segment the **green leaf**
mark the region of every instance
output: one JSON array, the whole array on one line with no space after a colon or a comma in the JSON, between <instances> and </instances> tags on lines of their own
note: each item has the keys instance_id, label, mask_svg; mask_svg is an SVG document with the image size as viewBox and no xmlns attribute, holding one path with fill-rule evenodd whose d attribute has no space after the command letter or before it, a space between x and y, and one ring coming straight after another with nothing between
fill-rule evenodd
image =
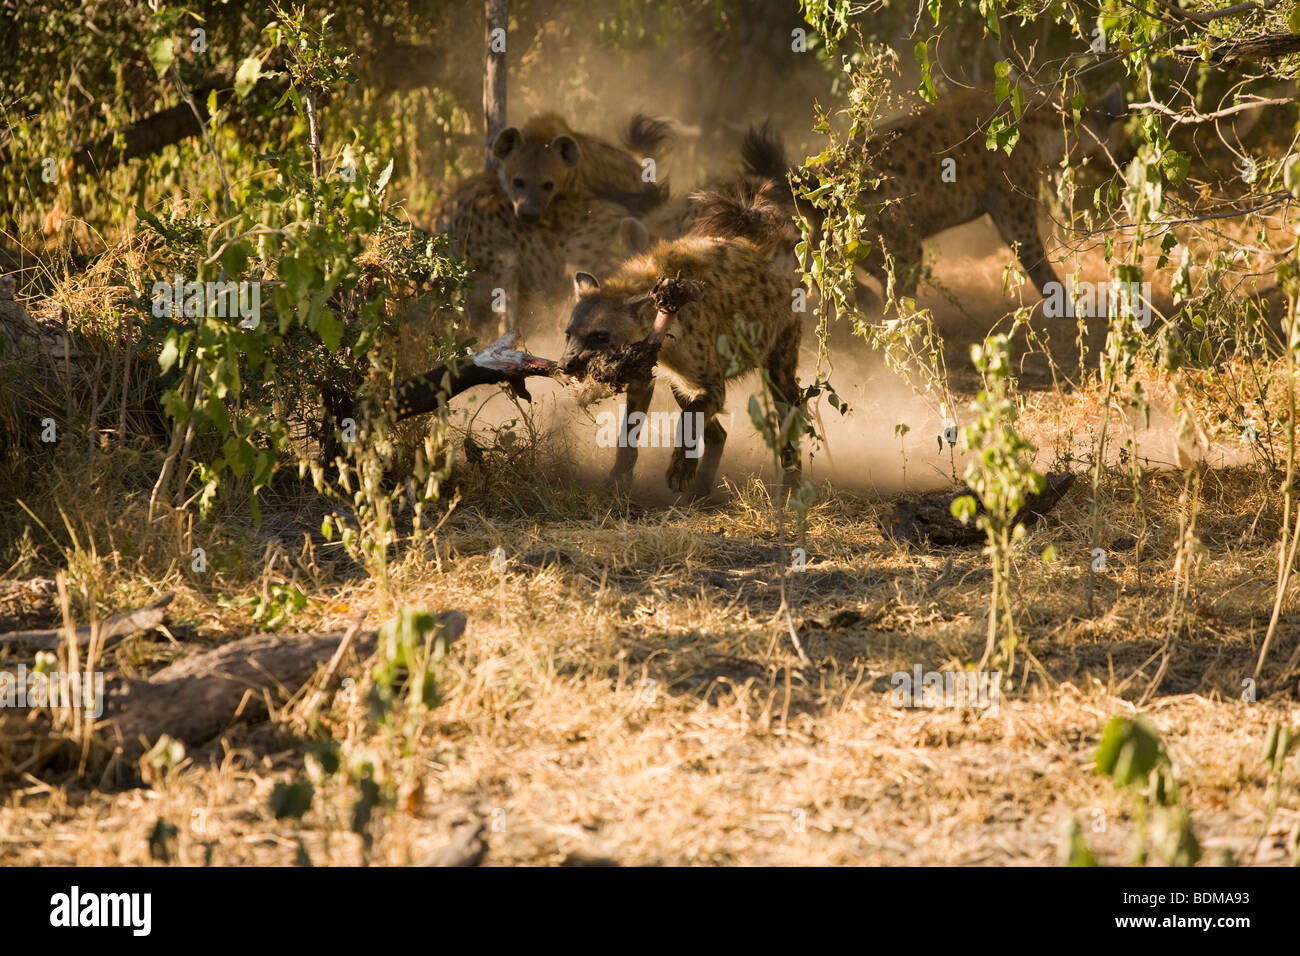
<instances>
[{"instance_id":1,"label":"green leaf","mask_svg":"<svg viewBox=\"0 0 1300 956\"><path fill-rule=\"evenodd\" d=\"M179 832L177 827L167 822L163 817L159 817L151 831L148 840L148 844L150 856L154 861L166 863L170 861L171 855L170 849L171 845L177 838Z\"/></svg>"},{"instance_id":2,"label":"green leaf","mask_svg":"<svg viewBox=\"0 0 1300 956\"><path fill-rule=\"evenodd\" d=\"M916 43L914 50L915 59L921 64L921 80L918 90L923 99L932 104L937 101L937 94L933 86L927 41L921 40Z\"/></svg>"},{"instance_id":3,"label":"green leaf","mask_svg":"<svg viewBox=\"0 0 1300 956\"><path fill-rule=\"evenodd\" d=\"M235 76L234 88L237 98L241 101L245 99L261 76L261 59L256 56L250 56L241 62Z\"/></svg>"},{"instance_id":4,"label":"green leaf","mask_svg":"<svg viewBox=\"0 0 1300 956\"><path fill-rule=\"evenodd\" d=\"M168 229L157 216L150 212L142 206L138 206L135 211L137 218L145 222L158 233L165 238L171 236Z\"/></svg>"},{"instance_id":5,"label":"green leaf","mask_svg":"<svg viewBox=\"0 0 1300 956\"><path fill-rule=\"evenodd\" d=\"M975 517L977 510L977 503L973 495L961 495L953 501L950 507L951 514L963 524L969 524L970 520Z\"/></svg>"},{"instance_id":6,"label":"green leaf","mask_svg":"<svg viewBox=\"0 0 1300 956\"><path fill-rule=\"evenodd\" d=\"M1147 780L1152 769L1162 762L1163 746L1157 733L1143 720L1116 716L1111 719L1106 727L1096 756L1095 769L1097 773L1110 776L1117 787L1128 787Z\"/></svg>"},{"instance_id":7,"label":"green leaf","mask_svg":"<svg viewBox=\"0 0 1300 956\"><path fill-rule=\"evenodd\" d=\"M314 793L313 785L305 779L291 784L279 783L275 785L270 797L270 807L278 820L288 817L300 818L310 809Z\"/></svg>"},{"instance_id":8,"label":"green leaf","mask_svg":"<svg viewBox=\"0 0 1300 956\"><path fill-rule=\"evenodd\" d=\"M1010 85L1008 78L1010 71L1010 63L1004 59L996 62L994 66L995 82L995 87L994 94L996 99L1000 101L1008 96L1010 92Z\"/></svg>"},{"instance_id":9,"label":"green leaf","mask_svg":"<svg viewBox=\"0 0 1300 956\"><path fill-rule=\"evenodd\" d=\"M331 352L338 351L345 328L344 324L336 318L330 309L322 309L316 327L316 331L322 342Z\"/></svg>"},{"instance_id":10,"label":"green leaf","mask_svg":"<svg viewBox=\"0 0 1300 956\"><path fill-rule=\"evenodd\" d=\"M1065 865L1075 867L1096 867L1096 861L1085 841L1081 826L1076 817L1071 817L1066 828L1066 841L1063 855Z\"/></svg>"},{"instance_id":11,"label":"green leaf","mask_svg":"<svg viewBox=\"0 0 1300 956\"><path fill-rule=\"evenodd\" d=\"M1300 198L1300 156L1292 156L1286 161L1283 171L1283 182L1286 189L1296 198ZM1296 11L1300 11L1299 6Z\"/></svg>"},{"instance_id":12,"label":"green leaf","mask_svg":"<svg viewBox=\"0 0 1300 956\"><path fill-rule=\"evenodd\" d=\"M382 192L390 180L394 166L394 161L391 157L386 167L380 173L374 187L376 192Z\"/></svg>"},{"instance_id":13,"label":"green leaf","mask_svg":"<svg viewBox=\"0 0 1300 956\"><path fill-rule=\"evenodd\" d=\"M1176 187L1181 186L1186 179L1190 168L1190 156L1173 149L1166 151L1161 158L1161 167L1166 179L1171 186Z\"/></svg>"},{"instance_id":14,"label":"green leaf","mask_svg":"<svg viewBox=\"0 0 1300 956\"><path fill-rule=\"evenodd\" d=\"M354 805L351 826L352 831L359 834L365 834L369 824L374 807L378 805L381 795L379 787L371 776L367 775L358 781L358 785L361 795Z\"/></svg>"},{"instance_id":15,"label":"green leaf","mask_svg":"<svg viewBox=\"0 0 1300 956\"><path fill-rule=\"evenodd\" d=\"M164 374L170 370L180 358L180 352L176 341L175 334L168 336L159 354L158 361L161 370Z\"/></svg>"},{"instance_id":16,"label":"green leaf","mask_svg":"<svg viewBox=\"0 0 1300 956\"><path fill-rule=\"evenodd\" d=\"M1087 94L1083 92L1079 92L1074 95L1071 100L1071 109L1073 125L1077 126L1082 118L1082 110L1087 101Z\"/></svg>"},{"instance_id":17,"label":"green leaf","mask_svg":"<svg viewBox=\"0 0 1300 956\"><path fill-rule=\"evenodd\" d=\"M250 257L251 247L245 242L233 242L223 250L221 257L221 263L230 278L234 279L243 275Z\"/></svg>"},{"instance_id":18,"label":"green leaf","mask_svg":"<svg viewBox=\"0 0 1300 956\"><path fill-rule=\"evenodd\" d=\"M750 418L755 427L761 434L765 434L767 430L767 423L765 419L759 399L756 395L750 395L748 402L747 407Z\"/></svg>"},{"instance_id":19,"label":"green leaf","mask_svg":"<svg viewBox=\"0 0 1300 956\"><path fill-rule=\"evenodd\" d=\"M155 36L148 45L148 57L158 77L161 78L168 70L174 61L173 38L168 34L167 36Z\"/></svg>"}]
</instances>

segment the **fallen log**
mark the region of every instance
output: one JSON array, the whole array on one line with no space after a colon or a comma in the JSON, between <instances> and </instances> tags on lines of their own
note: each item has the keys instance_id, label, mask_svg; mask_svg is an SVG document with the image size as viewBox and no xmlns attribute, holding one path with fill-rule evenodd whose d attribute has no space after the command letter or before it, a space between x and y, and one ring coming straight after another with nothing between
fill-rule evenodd
<instances>
[{"instance_id":1,"label":"fallen log","mask_svg":"<svg viewBox=\"0 0 1300 956\"><path fill-rule=\"evenodd\" d=\"M159 627L165 619L165 610L175 597L174 592L169 592L160 598L140 608L115 615L100 624L100 645L102 649L129 635L151 631ZM53 629L19 630L0 635L0 647L19 646L36 650L55 651L64 644L66 637L63 627ZM76 628L74 632L78 646L83 649L89 646L92 634L91 626L83 625Z\"/></svg>"},{"instance_id":2,"label":"fallen log","mask_svg":"<svg viewBox=\"0 0 1300 956\"><path fill-rule=\"evenodd\" d=\"M986 542L986 535L974 522L963 524L951 514L952 502L963 495L971 495L976 499L977 515L985 510L978 496L967 486L956 490L926 495L918 499L897 502L891 511L879 517L882 529L899 541L930 547L972 547ZM1077 475L1067 472L1054 472L1047 475L1043 492L1029 495L1012 522L1031 525L1055 506L1074 483Z\"/></svg>"},{"instance_id":3,"label":"fallen log","mask_svg":"<svg viewBox=\"0 0 1300 956\"><path fill-rule=\"evenodd\" d=\"M112 682L106 694L106 709L100 725L122 749L124 758L131 763L164 733L188 746L199 746L215 738L237 720L255 722L269 717L269 707L289 701L314 676L319 665L333 656L345 634L276 634L250 636L178 661L146 679L122 679ZM436 615L441 633L448 645L463 634L467 620L463 612L452 610ZM357 631L352 641L353 650L362 661L376 649L376 631Z\"/></svg>"}]
</instances>

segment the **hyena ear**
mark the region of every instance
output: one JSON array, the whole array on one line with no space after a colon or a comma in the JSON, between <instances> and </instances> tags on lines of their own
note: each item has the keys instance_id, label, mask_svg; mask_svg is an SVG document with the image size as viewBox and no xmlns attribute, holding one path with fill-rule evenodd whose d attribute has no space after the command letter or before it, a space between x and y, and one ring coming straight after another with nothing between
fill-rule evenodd
<instances>
[{"instance_id":1,"label":"hyena ear","mask_svg":"<svg viewBox=\"0 0 1300 956\"><path fill-rule=\"evenodd\" d=\"M585 295L593 293L599 290L599 282L593 275L583 272L577 272L574 276L574 286L575 296L580 298Z\"/></svg>"},{"instance_id":2,"label":"hyena ear","mask_svg":"<svg viewBox=\"0 0 1300 956\"><path fill-rule=\"evenodd\" d=\"M522 139L520 131L514 127L509 127L500 131L493 140L492 149L493 155L498 159L504 159L517 148Z\"/></svg>"},{"instance_id":3,"label":"hyena ear","mask_svg":"<svg viewBox=\"0 0 1300 956\"><path fill-rule=\"evenodd\" d=\"M623 248L631 254L639 253L647 249L650 244L650 236L646 227L640 220L633 217L625 217L619 223L619 240Z\"/></svg>"},{"instance_id":4,"label":"hyena ear","mask_svg":"<svg viewBox=\"0 0 1300 956\"><path fill-rule=\"evenodd\" d=\"M553 139L549 147L559 156L566 166L571 167L577 166L581 159L581 151L577 142L573 137L566 135L561 135Z\"/></svg>"}]
</instances>

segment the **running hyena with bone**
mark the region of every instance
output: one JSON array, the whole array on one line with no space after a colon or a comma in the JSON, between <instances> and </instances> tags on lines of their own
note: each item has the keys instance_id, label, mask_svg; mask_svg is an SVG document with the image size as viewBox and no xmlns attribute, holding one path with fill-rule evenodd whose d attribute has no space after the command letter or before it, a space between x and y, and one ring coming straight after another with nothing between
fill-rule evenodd
<instances>
[{"instance_id":1,"label":"running hyena with bone","mask_svg":"<svg viewBox=\"0 0 1300 956\"><path fill-rule=\"evenodd\" d=\"M689 235L673 241L661 241L643 254L629 260L603 283L584 271L575 274L576 301L568 327L561 369L570 375L587 375L594 361L650 340L657 343L657 366L665 372L683 415L701 415L704 453L692 458L680 442L674 449L667 475L669 489L703 498L711 494L727 434L716 418L724 405L726 382L755 370L755 362L745 355L727 359L719 351L719 339L734 335L738 317L758 330L753 352L766 372L781 417L801 400L795 373L802 326L792 308L791 277L771 262L772 251L788 224L788 214L764 191L751 203L717 194L698 198L709 212ZM653 291L662 277L676 278L697 288L699 296L672 313L656 307ZM626 416L648 411L655 379L616 382L628 389ZM800 480L800 453L793 436L779 451L786 487L794 487ZM617 483L629 480L638 454L635 440L619 446L612 475Z\"/></svg>"}]
</instances>

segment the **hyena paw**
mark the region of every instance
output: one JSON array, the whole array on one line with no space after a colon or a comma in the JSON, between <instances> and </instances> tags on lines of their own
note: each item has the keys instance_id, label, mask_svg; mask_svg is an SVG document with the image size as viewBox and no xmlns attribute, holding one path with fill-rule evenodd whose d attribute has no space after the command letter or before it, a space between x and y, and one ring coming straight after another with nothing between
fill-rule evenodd
<instances>
[{"instance_id":1,"label":"hyena paw","mask_svg":"<svg viewBox=\"0 0 1300 956\"><path fill-rule=\"evenodd\" d=\"M616 493L621 493L627 491L632 486L633 480L633 470L630 468L621 468L616 467L610 472L609 479L609 483L612 489Z\"/></svg>"},{"instance_id":2,"label":"hyena paw","mask_svg":"<svg viewBox=\"0 0 1300 956\"><path fill-rule=\"evenodd\" d=\"M669 489L675 492L683 492L688 490L693 484L698 463L697 459L686 457L684 450L679 447L674 450L666 476Z\"/></svg>"}]
</instances>

